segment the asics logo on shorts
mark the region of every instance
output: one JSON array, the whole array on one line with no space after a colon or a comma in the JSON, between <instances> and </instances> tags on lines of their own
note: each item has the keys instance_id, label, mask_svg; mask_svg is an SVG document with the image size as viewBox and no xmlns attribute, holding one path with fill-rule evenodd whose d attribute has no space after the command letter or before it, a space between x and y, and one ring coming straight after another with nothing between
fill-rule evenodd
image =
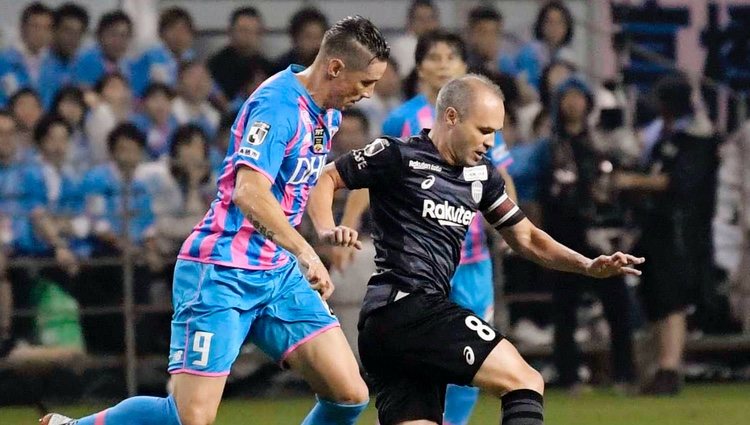
<instances>
[{"instance_id":1,"label":"asics logo on shorts","mask_svg":"<svg viewBox=\"0 0 750 425\"><path fill-rule=\"evenodd\" d=\"M473 365L475 360L475 356L473 351L471 347L467 346L463 349L463 354L465 358L468 365Z\"/></svg>"}]
</instances>

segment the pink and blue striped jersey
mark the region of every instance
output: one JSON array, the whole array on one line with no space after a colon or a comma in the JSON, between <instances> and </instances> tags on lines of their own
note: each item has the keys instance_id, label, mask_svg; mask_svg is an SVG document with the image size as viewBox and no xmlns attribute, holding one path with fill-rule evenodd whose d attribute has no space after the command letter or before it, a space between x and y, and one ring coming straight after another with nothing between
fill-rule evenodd
<instances>
[{"instance_id":1,"label":"pink and blue striped jersey","mask_svg":"<svg viewBox=\"0 0 750 425\"><path fill-rule=\"evenodd\" d=\"M420 94L407 101L398 108L391 112L384 122L382 131L385 135L404 139L417 134L424 128L430 128L434 125L435 111L434 107L424 95ZM477 215L471 223L461 248L460 264L470 264L489 259L489 251L487 247L485 234L481 216ZM512 163L512 158L505 145L502 134L498 132L496 136L495 144L490 158L494 166L505 168Z\"/></svg>"},{"instance_id":2,"label":"pink and blue striped jersey","mask_svg":"<svg viewBox=\"0 0 750 425\"><path fill-rule=\"evenodd\" d=\"M204 217L184 243L178 258L251 270L266 270L280 267L289 261L291 254L260 234L232 201L236 175L240 167L248 167L261 173L272 182L272 193L279 202L290 224L296 227L301 221L310 191L317 181L325 164L331 141L340 124L341 112L333 109L325 110L316 104L294 74L305 68L293 65L266 80L244 103L232 127L227 154L222 164L218 185L218 194Z\"/></svg>"}]
</instances>

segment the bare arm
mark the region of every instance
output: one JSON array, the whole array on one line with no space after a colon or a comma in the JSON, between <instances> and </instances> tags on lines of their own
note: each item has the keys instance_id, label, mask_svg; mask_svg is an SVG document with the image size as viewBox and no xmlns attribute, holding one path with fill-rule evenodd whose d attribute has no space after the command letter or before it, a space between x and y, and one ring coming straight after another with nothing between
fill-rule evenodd
<instances>
[{"instance_id":1,"label":"bare arm","mask_svg":"<svg viewBox=\"0 0 750 425\"><path fill-rule=\"evenodd\" d=\"M271 193L271 181L262 174L248 167L241 167L237 172L235 189L233 193L233 201L252 224L256 230L269 240L291 252L307 270L306 276L313 289L319 291L325 300L332 294L334 288L329 275L318 255L308 243L289 223L279 203Z\"/></svg>"},{"instance_id":2,"label":"bare arm","mask_svg":"<svg viewBox=\"0 0 750 425\"><path fill-rule=\"evenodd\" d=\"M60 234L55 222L46 210L38 208L31 212L31 221L36 232L40 237L44 241L53 248L56 261L71 275L77 274L79 268L77 260L75 256L70 250L66 241Z\"/></svg>"},{"instance_id":3,"label":"bare arm","mask_svg":"<svg viewBox=\"0 0 750 425\"><path fill-rule=\"evenodd\" d=\"M610 256L604 255L600 256L595 259L591 259L557 242L545 232L533 225L528 219L524 219L513 226L503 228L499 230L503 237L514 250L524 257L545 267L559 271L576 273L597 278L604 278L625 274L640 275L641 271L629 266L643 263L645 259L618 252Z\"/></svg>"},{"instance_id":4,"label":"bare arm","mask_svg":"<svg viewBox=\"0 0 750 425\"><path fill-rule=\"evenodd\" d=\"M369 207L370 202L368 189L361 189L350 192L346 201L341 222L342 225L356 229L361 225L361 218L364 213Z\"/></svg>"},{"instance_id":5,"label":"bare arm","mask_svg":"<svg viewBox=\"0 0 750 425\"><path fill-rule=\"evenodd\" d=\"M319 237L334 245L361 248L361 244L357 239L358 235L356 231L346 226L336 226L332 208L334 195L335 191L345 188L346 186L344 182L336 168L334 162L326 166L316 185L312 190L309 197L307 211ZM358 221L359 215L354 218L349 219ZM368 193L364 189L362 192Z\"/></svg>"}]
</instances>

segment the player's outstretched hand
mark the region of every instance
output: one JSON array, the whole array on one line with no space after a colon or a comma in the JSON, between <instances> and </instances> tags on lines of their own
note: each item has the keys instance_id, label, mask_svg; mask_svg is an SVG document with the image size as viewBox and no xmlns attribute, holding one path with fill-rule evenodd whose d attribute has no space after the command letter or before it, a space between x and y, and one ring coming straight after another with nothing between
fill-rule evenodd
<instances>
[{"instance_id":1,"label":"player's outstretched hand","mask_svg":"<svg viewBox=\"0 0 750 425\"><path fill-rule=\"evenodd\" d=\"M335 288L333 284L326 268L319 257L314 253L305 253L298 256L298 261L306 270L306 277L312 288L320 293L323 300L327 300L334 291Z\"/></svg>"},{"instance_id":2,"label":"player's outstretched hand","mask_svg":"<svg viewBox=\"0 0 750 425\"><path fill-rule=\"evenodd\" d=\"M587 268L587 274L592 277L599 278L606 278L619 275L641 275L641 271L631 266L642 264L646 260L642 257L638 257L620 252L610 255L601 255L592 261Z\"/></svg>"},{"instance_id":3,"label":"player's outstretched hand","mask_svg":"<svg viewBox=\"0 0 750 425\"><path fill-rule=\"evenodd\" d=\"M353 247L360 250L362 247L361 241L358 240L358 232L355 230L346 226L338 226L330 230L320 233L320 238L323 242L334 246L349 247Z\"/></svg>"}]
</instances>

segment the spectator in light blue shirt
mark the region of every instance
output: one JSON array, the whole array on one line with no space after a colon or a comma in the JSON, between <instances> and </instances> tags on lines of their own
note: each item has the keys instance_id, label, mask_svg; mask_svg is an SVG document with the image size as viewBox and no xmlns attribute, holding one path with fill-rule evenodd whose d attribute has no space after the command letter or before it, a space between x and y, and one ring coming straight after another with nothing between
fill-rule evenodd
<instances>
[{"instance_id":1,"label":"spectator in light blue shirt","mask_svg":"<svg viewBox=\"0 0 750 425\"><path fill-rule=\"evenodd\" d=\"M82 52L74 67L74 79L77 83L87 87L92 87L106 75L113 73L120 73L129 83L132 76L133 62L126 55L133 36L133 24L128 15L118 9L107 13L102 16L97 26L97 43L86 51Z\"/></svg>"},{"instance_id":2,"label":"spectator in light blue shirt","mask_svg":"<svg viewBox=\"0 0 750 425\"><path fill-rule=\"evenodd\" d=\"M130 120L146 135L147 141L146 148L147 156L154 161L168 154L170 148L169 143L174 132L178 125L177 119L172 113L172 102L174 98L174 93L170 87L162 83L153 83L148 86L145 92L142 104L142 112L135 114Z\"/></svg>"},{"instance_id":3,"label":"spectator in light blue shirt","mask_svg":"<svg viewBox=\"0 0 750 425\"><path fill-rule=\"evenodd\" d=\"M25 87L35 88L39 86L40 76L48 55L48 50L52 37L53 12L50 8L38 2L30 3L23 11L20 20L20 37L21 43L12 46L0 53L0 81L2 85L0 92L0 106L5 106L12 95L18 90Z\"/></svg>"},{"instance_id":4,"label":"spectator in light blue shirt","mask_svg":"<svg viewBox=\"0 0 750 425\"><path fill-rule=\"evenodd\" d=\"M143 96L148 85L155 82L162 83L174 88L177 82L179 64L195 60L195 52L192 48L195 32L192 16L185 9L178 7L173 7L163 11L160 16L158 25L161 42L145 51L135 65L132 84L134 92L138 97Z\"/></svg>"},{"instance_id":5,"label":"spectator in light blue shirt","mask_svg":"<svg viewBox=\"0 0 750 425\"><path fill-rule=\"evenodd\" d=\"M67 3L54 10L53 39L49 54L43 64L37 88L45 109L49 111L57 93L61 87L72 84L74 68L84 35L88 29L89 21L89 16L85 9L75 4Z\"/></svg>"}]
</instances>

